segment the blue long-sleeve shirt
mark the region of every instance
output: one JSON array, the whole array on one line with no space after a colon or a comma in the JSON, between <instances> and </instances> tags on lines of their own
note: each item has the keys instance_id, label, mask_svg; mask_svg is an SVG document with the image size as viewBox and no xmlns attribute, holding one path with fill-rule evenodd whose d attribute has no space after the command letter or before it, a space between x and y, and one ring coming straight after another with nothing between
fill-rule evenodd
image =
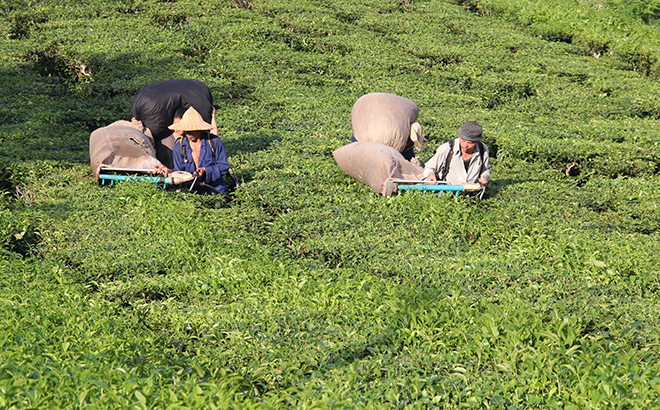
<instances>
[{"instance_id":1,"label":"blue long-sleeve shirt","mask_svg":"<svg viewBox=\"0 0 660 410\"><path fill-rule=\"evenodd\" d=\"M207 133L203 134L198 166L196 167L192 156L192 150L188 138L184 137L177 140L174 145L173 150L174 170L194 173L198 167L203 167L206 169L204 182L211 187L225 194L229 192L225 181L223 177L229 170L229 164L223 142L218 136ZM203 186L198 192L204 194L217 194L217 192ZM214 151L210 146L212 140ZM182 155L182 144L185 155Z\"/></svg>"}]
</instances>

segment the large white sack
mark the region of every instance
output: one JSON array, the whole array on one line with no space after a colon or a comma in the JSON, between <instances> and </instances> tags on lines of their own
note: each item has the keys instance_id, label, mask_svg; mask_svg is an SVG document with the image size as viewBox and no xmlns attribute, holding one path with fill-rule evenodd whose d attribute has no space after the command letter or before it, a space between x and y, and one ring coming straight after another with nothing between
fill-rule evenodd
<instances>
[{"instance_id":1,"label":"large white sack","mask_svg":"<svg viewBox=\"0 0 660 410\"><path fill-rule=\"evenodd\" d=\"M153 139L141 132L142 124L128 121L118 121L110 125L98 129L90 134L90 165L98 182L101 165L126 168L152 169L162 163L156 158L154 148Z\"/></svg>"},{"instance_id":2,"label":"large white sack","mask_svg":"<svg viewBox=\"0 0 660 410\"><path fill-rule=\"evenodd\" d=\"M400 152L411 148L410 135L412 126L417 120L419 113L418 106L411 100L394 94L384 93L370 93L359 98L354 105L351 112L351 124L354 137L360 142L377 142L391 147Z\"/></svg>"},{"instance_id":3,"label":"large white sack","mask_svg":"<svg viewBox=\"0 0 660 410\"><path fill-rule=\"evenodd\" d=\"M342 170L359 181L370 186L373 190L382 195L387 195L387 183L389 179L421 180L424 172L423 168L406 160L399 151L383 144L372 142L356 142L341 147L332 153L337 163Z\"/></svg>"}]
</instances>

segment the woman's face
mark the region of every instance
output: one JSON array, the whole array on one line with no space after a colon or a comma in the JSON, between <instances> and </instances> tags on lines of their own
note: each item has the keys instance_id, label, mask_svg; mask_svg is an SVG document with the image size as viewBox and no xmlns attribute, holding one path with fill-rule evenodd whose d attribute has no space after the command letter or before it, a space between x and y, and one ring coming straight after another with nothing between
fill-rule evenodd
<instances>
[{"instance_id":1,"label":"woman's face","mask_svg":"<svg viewBox=\"0 0 660 410\"><path fill-rule=\"evenodd\" d=\"M183 134L189 138L191 140L195 141L201 139L202 131L183 131Z\"/></svg>"}]
</instances>

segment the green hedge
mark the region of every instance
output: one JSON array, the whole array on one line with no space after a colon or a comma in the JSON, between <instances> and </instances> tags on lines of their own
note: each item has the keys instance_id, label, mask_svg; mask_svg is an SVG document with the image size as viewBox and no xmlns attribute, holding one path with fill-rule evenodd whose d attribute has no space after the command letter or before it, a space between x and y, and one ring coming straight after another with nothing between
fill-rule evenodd
<instances>
[{"instance_id":1,"label":"green hedge","mask_svg":"<svg viewBox=\"0 0 660 410\"><path fill-rule=\"evenodd\" d=\"M544 2L533 1L493 0L461 0L453 3L460 4L483 15L495 15L502 16L526 27L534 34L549 40L581 44L585 46L590 54L597 58L608 54L620 60L633 70L643 74L655 77L660 75L659 55L660 33L657 27L639 23L656 21L660 8L660 3L656 1L644 2L640 1L574 0L559 0Z\"/></svg>"}]
</instances>

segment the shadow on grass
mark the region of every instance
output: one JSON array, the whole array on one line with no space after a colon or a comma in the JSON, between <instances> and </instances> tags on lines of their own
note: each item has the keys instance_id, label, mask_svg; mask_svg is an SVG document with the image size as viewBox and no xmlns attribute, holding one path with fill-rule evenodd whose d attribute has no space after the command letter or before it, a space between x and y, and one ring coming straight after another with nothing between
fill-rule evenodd
<instances>
[{"instance_id":1,"label":"shadow on grass","mask_svg":"<svg viewBox=\"0 0 660 410\"><path fill-rule=\"evenodd\" d=\"M178 77L177 73L169 76L167 67L173 62L131 53L122 54L110 57L103 54L95 54L84 57L84 62L69 58L64 47L35 45L22 55L17 56L14 68L0 69L0 160L0 168L15 163L37 160L69 161L83 164L89 161L88 144L90 132L121 119L130 120L130 104L141 88L152 83ZM247 83L234 82L225 86L209 84L216 100L223 108L255 102L255 87ZM266 148L281 137L251 133L228 143L228 154L255 152ZM240 131L249 132L255 130L255 124L246 121ZM160 71L153 72L153 67L160 67Z\"/></svg>"},{"instance_id":2,"label":"shadow on grass","mask_svg":"<svg viewBox=\"0 0 660 410\"><path fill-rule=\"evenodd\" d=\"M130 102L141 86L136 79L146 75L149 69L137 54L122 54L110 58L102 53L86 57L84 61L68 58L63 50L51 47L43 49L35 44L29 51L16 57L15 67L0 69L0 138L3 142L0 147L0 166L16 163L37 160L69 161L83 163L88 161L88 148L89 134L96 129L107 125L119 119L130 119Z\"/></svg>"},{"instance_id":3,"label":"shadow on grass","mask_svg":"<svg viewBox=\"0 0 660 410\"><path fill-rule=\"evenodd\" d=\"M254 97L255 87L249 84L234 81L230 84L217 86L208 85L214 98L214 103L218 104L222 106L229 103L238 104L243 104L249 101L254 101L257 99Z\"/></svg>"}]
</instances>

